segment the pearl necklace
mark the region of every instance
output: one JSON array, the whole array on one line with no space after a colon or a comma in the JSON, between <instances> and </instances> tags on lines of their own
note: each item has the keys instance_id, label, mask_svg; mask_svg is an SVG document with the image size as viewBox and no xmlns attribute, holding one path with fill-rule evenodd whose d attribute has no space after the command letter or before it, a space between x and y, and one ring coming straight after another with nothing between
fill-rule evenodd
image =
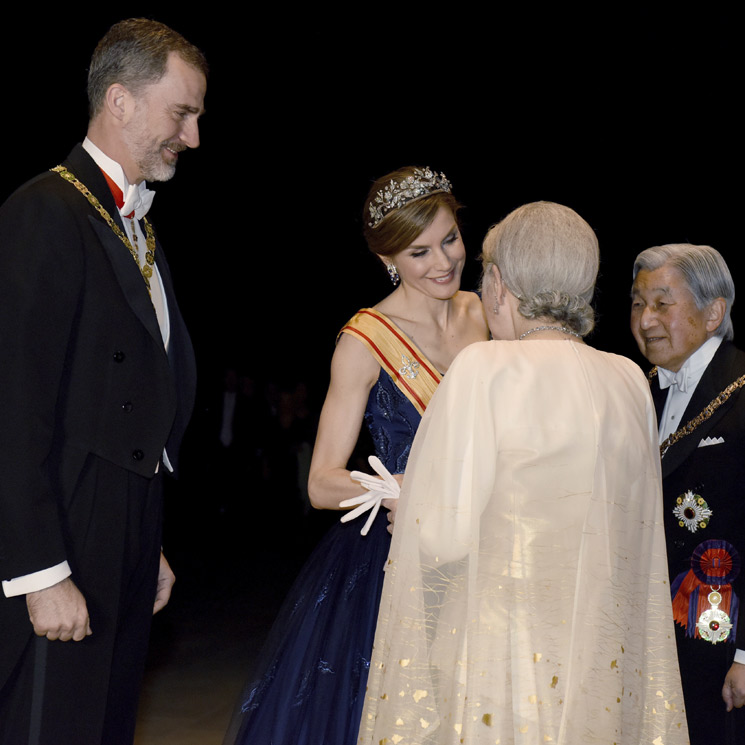
<instances>
[{"instance_id":1,"label":"pearl necklace","mask_svg":"<svg viewBox=\"0 0 745 745\"><path fill-rule=\"evenodd\" d=\"M530 329L519 336L517 340L521 340L533 333L548 330L553 330L561 332L565 334L571 335L581 339L582 335L567 327L562 327L546 325L542 326L536 327Z\"/></svg>"}]
</instances>

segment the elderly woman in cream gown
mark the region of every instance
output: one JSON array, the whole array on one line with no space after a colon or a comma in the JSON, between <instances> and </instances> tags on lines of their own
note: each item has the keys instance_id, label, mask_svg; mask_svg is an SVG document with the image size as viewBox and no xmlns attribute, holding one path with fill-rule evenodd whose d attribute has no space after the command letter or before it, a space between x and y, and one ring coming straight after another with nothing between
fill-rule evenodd
<instances>
[{"instance_id":1,"label":"elderly woman in cream gown","mask_svg":"<svg viewBox=\"0 0 745 745\"><path fill-rule=\"evenodd\" d=\"M592 349L581 340L594 326L590 302L598 267L598 242L590 226L571 209L552 203L532 203L517 209L489 232L484 243L483 301L494 341L473 344L458 354L421 421L405 476L383 591L359 742L374 745L547 745L679 745L688 742L674 638L664 542L656 419L647 381L639 368L628 359Z\"/></svg>"}]
</instances>

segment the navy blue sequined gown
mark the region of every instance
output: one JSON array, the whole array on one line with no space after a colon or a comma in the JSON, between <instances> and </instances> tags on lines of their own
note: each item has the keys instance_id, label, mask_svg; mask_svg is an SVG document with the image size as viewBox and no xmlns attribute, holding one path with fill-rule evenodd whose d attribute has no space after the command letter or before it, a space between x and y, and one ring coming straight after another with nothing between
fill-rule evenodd
<instances>
[{"instance_id":1,"label":"navy blue sequined gown","mask_svg":"<svg viewBox=\"0 0 745 745\"><path fill-rule=\"evenodd\" d=\"M362 537L360 531L368 512L347 524L337 523L319 543L293 585L273 627L258 663L256 676L243 695L240 719L234 722L225 742L240 745L352 745L356 740L362 708L386 559L390 542L386 510L381 509L368 534ZM378 381L371 390L365 414L365 422L373 438L376 454L391 473L403 473L421 415L383 369Z\"/></svg>"}]
</instances>

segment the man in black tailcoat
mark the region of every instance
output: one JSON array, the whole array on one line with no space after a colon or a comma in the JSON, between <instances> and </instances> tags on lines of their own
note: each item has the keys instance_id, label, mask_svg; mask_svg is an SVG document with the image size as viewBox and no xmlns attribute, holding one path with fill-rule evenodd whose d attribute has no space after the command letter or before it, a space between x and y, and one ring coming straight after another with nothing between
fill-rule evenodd
<instances>
[{"instance_id":1,"label":"man in black tailcoat","mask_svg":"<svg viewBox=\"0 0 745 745\"><path fill-rule=\"evenodd\" d=\"M167 603L174 577L161 551L162 477L177 466L179 445L194 403L195 369L192 347L174 296L169 269L146 212L153 198L144 181L165 181L173 175L180 152L199 145L197 120L203 111L207 67L202 53L170 28L153 21L134 19L114 25L95 49L89 72L89 134L61 165L19 188L0 209L0 636L0 742L75 745L131 743L152 614Z\"/></svg>"},{"instance_id":2,"label":"man in black tailcoat","mask_svg":"<svg viewBox=\"0 0 745 745\"><path fill-rule=\"evenodd\" d=\"M647 249L636 258L632 294L631 328L641 352L654 366L650 381L659 419L665 526L674 620L691 745L741 745L745 738L745 663L745 566L745 355L732 344L733 331L730 313L735 293L730 271L720 254L712 247L676 244Z\"/></svg>"}]
</instances>

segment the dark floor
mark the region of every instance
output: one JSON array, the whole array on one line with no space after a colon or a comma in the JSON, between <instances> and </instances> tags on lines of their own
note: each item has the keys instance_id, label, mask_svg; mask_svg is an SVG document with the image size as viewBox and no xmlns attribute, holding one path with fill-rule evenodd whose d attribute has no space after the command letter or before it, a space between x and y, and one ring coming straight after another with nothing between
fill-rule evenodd
<instances>
[{"instance_id":1,"label":"dark floor","mask_svg":"<svg viewBox=\"0 0 745 745\"><path fill-rule=\"evenodd\" d=\"M288 589L311 548L330 522L327 515L325 524L321 525L313 512L309 529L299 532L278 521L264 522L255 530L259 544L250 549L246 534L239 541L224 531L218 533L219 539L179 549L169 558L177 575L172 599L167 608L155 617L148 664L142 695L135 745L221 745L234 708L255 658ZM205 561L199 557L209 545L212 559Z\"/></svg>"}]
</instances>

